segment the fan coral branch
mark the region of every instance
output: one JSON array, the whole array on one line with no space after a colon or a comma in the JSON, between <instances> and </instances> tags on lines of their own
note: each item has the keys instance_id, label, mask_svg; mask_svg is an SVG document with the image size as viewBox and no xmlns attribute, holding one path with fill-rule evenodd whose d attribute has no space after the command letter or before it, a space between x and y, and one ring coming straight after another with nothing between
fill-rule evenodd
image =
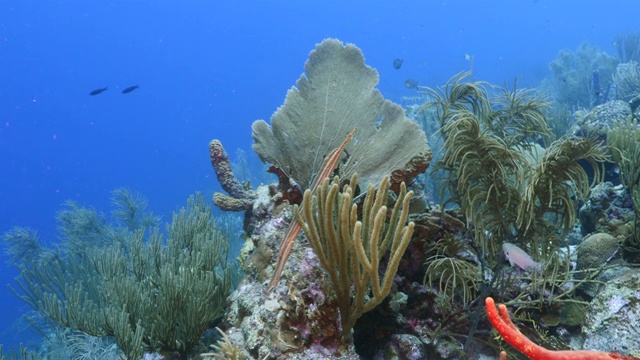
<instances>
[{"instance_id":1,"label":"fan coral branch","mask_svg":"<svg viewBox=\"0 0 640 360\"><path fill-rule=\"evenodd\" d=\"M255 199L255 194L251 191L246 190L240 182L236 178L232 170L229 158L220 141L218 140L212 140L209 144L209 149L211 162L221 186L230 196L220 193L215 193L213 197L214 204L224 211L241 211L250 209Z\"/></svg>"},{"instance_id":2,"label":"fan coral branch","mask_svg":"<svg viewBox=\"0 0 640 360\"><path fill-rule=\"evenodd\" d=\"M534 343L523 335L516 327L510 318L505 304L500 304L497 311L493 298L487 297L485 302L488 318L493 326L506 342L531 359L546 360L608 360L612 359L627 360L640 360L639 358L620 354L585 350L552 351L544 348ZM506 359L506 355L501 354L501 359Z\"/></svg>"}]
</instances>

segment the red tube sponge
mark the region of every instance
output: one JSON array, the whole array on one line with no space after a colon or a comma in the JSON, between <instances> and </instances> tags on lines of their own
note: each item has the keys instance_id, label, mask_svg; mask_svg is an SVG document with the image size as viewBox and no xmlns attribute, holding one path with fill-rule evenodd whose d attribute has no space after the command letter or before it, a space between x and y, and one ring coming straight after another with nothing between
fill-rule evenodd
<instances>
[{"instance_id":1,"label":"red tube sponge","mask_svg":"<svg viewBox=\"0 0 640 360\"><path fill-rule=\"evenodd\" d=\"M493 298L487 296L485 303L488 317L491 323L504 340L520 352L531 359L538 360L611 360L615 359L620 360L640 360L639 358L620 354L585 350L576 350L554 351L548 350L536 344L519 332L519 331L510 319L506 306L500 303L497 310ZM501 354L501 359L506 359L505 355Z\"/></svg>"}]
</instances>

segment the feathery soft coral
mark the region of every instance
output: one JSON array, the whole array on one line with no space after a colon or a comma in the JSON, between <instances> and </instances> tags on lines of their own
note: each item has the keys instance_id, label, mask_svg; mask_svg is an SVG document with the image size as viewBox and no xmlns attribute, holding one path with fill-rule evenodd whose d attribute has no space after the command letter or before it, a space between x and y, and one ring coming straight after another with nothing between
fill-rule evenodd
<instances>
[{"instance_id":1,"label":"feathery soft coral","mask_svg":"<svg viewBox=\"0 0 640 360\"><path fill-rule=\"evenodd\" d=\"M611 353L585 350L551 351L536 344L519 332L519 331L510 319L506 306L500 303L497 310L493 298L487 296L485 303L489 320L493 326L507 343L531 359L538 360L640 360L640 358L615 353ZM506 355L503 351L501 354L501 359L506 359Z\"/></svg>"}]
</instances>

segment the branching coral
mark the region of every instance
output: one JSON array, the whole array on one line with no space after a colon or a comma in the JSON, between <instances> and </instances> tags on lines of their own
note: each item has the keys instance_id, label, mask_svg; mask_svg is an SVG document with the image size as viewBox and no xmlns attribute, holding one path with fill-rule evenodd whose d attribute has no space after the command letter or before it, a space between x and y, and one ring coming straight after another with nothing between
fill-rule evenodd
<instances>
[{"instance_id":1,"label":"branching coral","mask_svg":"<svg viewBox=\"0 0 640 360\"><path fill-rule=\"evenodd\" d=\"M437 166L448 171L454 185L450 192L456 196L451 200L459 204L469 223L475 224L475 234L490 257L499 251L498 246L491 249L491 243L481 240L492 237L509 239L513 237L515 219L520 201L520 193L517 184L521 182L526 159L519 150L508 146L504 140L481 128L481 122L476 115L469 111L463 110L456 113L452 120L445 125L444 131L447 135L445 139L445 153L441 161Z\"/></svg>"},{"instance_id":2,"label":"branching coral","mask_svg":"<svg viewBox=\"0 0 640 360\"><path fill-rule=\"evenodd\" d=\"M291 225L285 238L282 242L280 249L278 261L273 277L269 285L269 290L272 290L276 286L280 279L287 260L290 254L296 239L301 229L301 226L299 222L293 222ZM331 152L325 160L324 164L319 174L323 179L328 178L331 173L333 173L344 150L347 144L353 140L356 129L353 129L345 138L339 147L331 151ZM315 192L320 183L314 183L313 187L310 190L311 194L315 194Z\"/></svg>"},{"instance_id":3,"label":"branching coral","mask_svg":"<svg viewBox=\"0 0 640 360\"><path fill-rule=\"evenodd\" d=\"M345 179L357 172L363 184L377 184L383 177L394 174L396 188L403 178L408 181L427 168L431 157L425 134L416 123L407 119L401 107L385 99L375 87L378 81L377 71L365 65L363 53L353 44L344 45L336 39L327 39L315 47L305 65L305 74L299 78L294 88L290 89L284 103L271 118L271 126L261 119L253 123L254 150L264 162L269 162L303 189L315 189L325 178L337 172ZM293 224L280 250L280 256L273 279L268 286L271 291L279 280L289 253L299 231L298 224Z\"/></svg>"},{"instance_id":4,"label":"branching coral","mask_svg":"<svg viewBox=\"0 0 640 360\"><path fill-rule=\"evenodd\" d=\"M434 247L437 253L426 260L427 267L425 271L423 283L432 286L436 285L440 292L447 296L452 300L458 295L462 300L463 304L467 304L476 297L482 280L480 267L474 263L464 259L458 258L457 255L470 251L469 246L465 243L461 241L457 241L451 235L445 235L442 239L438 241Z\"/></svg>"},{"instance_id":5,"label":"branching coral","mask_svg":"<svg viewBox=\"0 0 640 360\"><path fill-rule=\"evenodd\" d=\"M443 172L450 196L446 201L458 204L472 227L479 248L491 264L500 252L500 244L505 241L525 244L535 257L541 255L554 236L555 228L570 229L575 221L575 195L584 196L591 187L586 174L578 162L584 161L592 165L597 179L600 175L598 163L606 160L606 153L598 141L565 137L555 142L545 151L536 142L551 136L543 109L549 104L529 90L503 89L498 98L491 101L483 83L463 83L463 74L454 76L444 89L426 90L435 99L424 105L436 108L444 138L443 155L434 168Z\"/></svg>"},{"instance_id":6,"label":"branching coral","mask_svg":"<svg viewBox=\"0 0 640 360\"><path fill-rule=\"evenodd\" d=\"M438 133L442 136L444 141L439 158L434 170L435 176L443 182L438 194L445 207L449 203L458 203L466 216L467 224L476 223L476 235L481 238L491 232L511 233L508 220L504 220L503 216L511 212L503 206L514 206L515 202L503 202L519 195L508 184L524 159L519 152L512 149L502 140L484 128L492 112L492 108L487 89L491 87L487 82L468 81L471 72L464 72L454 75L443 87L435 88L421 87L420 91L430 99L421 107L422 111L435 109L436 119L440 126ZM491 216L490 208L499 209ZM496 254L499 247L495 247L490 253Z\"/></svg>"},{"instance_id":7,"label":"branching coral","mask_svg":"<svg viewBox=\"0 0 640 360\"><path fill-rule=\"evenodd\" d=\"M544 348L534 343L519 331L510 319L506 306L500 303L497 310L493 298L487 296L485 303L488 317L491 323L504 340L520 352L533 360L611 360L615 359L624 360L640 360L639 358L624 355L616 353L612 353L584 350L552 351ZM506 359L506 355L503 351L501 355L501 359Z\"/></svg>"},{"instance_id":8,"label":"branching coral","mask_svg":"<svg viewBox=\"0 0 640 360\"><path fill-rule=\"evenodd\" d=\"M361 220L358 220L358 206L353 202L357 178L353 176L350 183L339 192L339 181L337 177L330 183L328 178L319 187L317 196L312 196L310 189L305 192L301 211L296 209L297 220L300 224L322 266L327 272L339 306L343 336L348 337L357 319L364 313L369 311L382 302L390 290L401 258L409 243L413 232L414 222L405 225L409 211L409 202L413 194L402 183L399 195L386 226L388 189L390 184L389 176L382 179L377 191L372 183L369 186L363 203ZM389 251L389 258L382 280L379 275L381 258Z\"/></svg>"},{"instance_id":9,"label":"branching coral","mask_svg":"<svg viewBox=\"0 0 640 360\"><path fill-rule=\"evenodd\" d=\"M436 116L440 124L440 130L445 132L444 127L458 111L469 111L477 116L483 116L491 112L491 106L486 88L490 86L487 82L468 82L464 80L471 76L471 72L462 72L455 75L447 81L444 87L438 88L419 87L419 92L428 96L432 99L424 104L421 108L422 111L432 108L436 108Z\"/></svg>"},{"instance_id":10,"label":"branching coral","mask_svg":"<svg viewBox=\"0 0 640 360\"><path fill-rule=\"evenodd\" d=\"M210 208L201 196L190 198L187 208L174 215L172 223L167 227L168 240L155 228L140 227L132 230L112 224L94 221L105 218L92 210L76 207L62 213L64 241L60 249L52 250L39 246L35 234L19 229L8 232L4 237L15 264L20 271L17 295L42 315L63 326L95 336L112 336L129 359L140 359L145 350L186 354L190 352L212 321L221 316L230 287L230 271L226 263L227 242L217 230ZM139 224L136 218L148 218L140 211L142 205L132 196L121 204L129 204L130 209L115 214L131 214L121 219L124 223Z\"/></svg>"},{"instance_id":11,"label":"branching coral","mask_svg":"<svg viewBox=\"0 0 640 360\"><path fill-rule=\"evenodd\" d=\"M545 217L553 216L554 221L560 224L562 229L566 234L575 226L577 210L574 195L576 195L581 199L585 199L593 185L603 179L602 164L609 159L605 148L598 140L591 138L564 137L551 145L544 153L538 164L533 167L531 175L526 178L526 185L521 205L518 210L518 226L524 234L530 231L535 224L545 224ZM593 179L591 183L586 172L579 162L589 163L593 171Z\"/></svg>"},{"instance_id":12,"label":"branching coral","mask_svg":"<svg viewBox=\"0 0 640 360\"><path fill-rule=\"evenodd\" d=\"M499 88L500 92L494 101L494 109L486 116L480 118L485 120L486 128L491 130L496 135L503 139L509 147L527 145L531 145L539 139L543 140L546 145L553 136L548 124L545 115L545 111L551 104L540 96L535 94L535 90L531 89L518 89L515 83L512 89L504 88Z\"/></svg>"},{"instance_id":13,"label":"branching coral","mask_svg":"<svg viewBox=\"0 0 640 360\"><path fill-rule=\"evenodd\" d=\"M615 36L613 44L616 48L618 52L619 60L622 62L636 61L640 61L640 32L628 32L626 33L620 33Z\"/></svg>"}]
</instances>

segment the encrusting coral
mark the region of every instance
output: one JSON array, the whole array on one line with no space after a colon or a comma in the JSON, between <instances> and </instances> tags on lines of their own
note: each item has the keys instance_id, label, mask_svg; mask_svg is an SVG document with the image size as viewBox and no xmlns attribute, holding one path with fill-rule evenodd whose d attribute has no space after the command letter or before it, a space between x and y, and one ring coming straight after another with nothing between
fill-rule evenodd
<instances>
[{"instance_id":1,"label":"encrusting coral","mask_svg":"<svg viewBox=\"0 0 640 360\"><path fill-rule=\"evenodd\" d=\"M622 360L640 360L639 358L620 354L586 350L576 350L552 351L544 348L534 343L519 331L511 320L506 307L504 304L500 304L497 310L493 298L487 296L485 303L488 317L491 323L504 340L520 352L533 360L611 360L615 359ZM501 352L501 359L506 360L506 352Z\"/></svg>"}]
</instances>

